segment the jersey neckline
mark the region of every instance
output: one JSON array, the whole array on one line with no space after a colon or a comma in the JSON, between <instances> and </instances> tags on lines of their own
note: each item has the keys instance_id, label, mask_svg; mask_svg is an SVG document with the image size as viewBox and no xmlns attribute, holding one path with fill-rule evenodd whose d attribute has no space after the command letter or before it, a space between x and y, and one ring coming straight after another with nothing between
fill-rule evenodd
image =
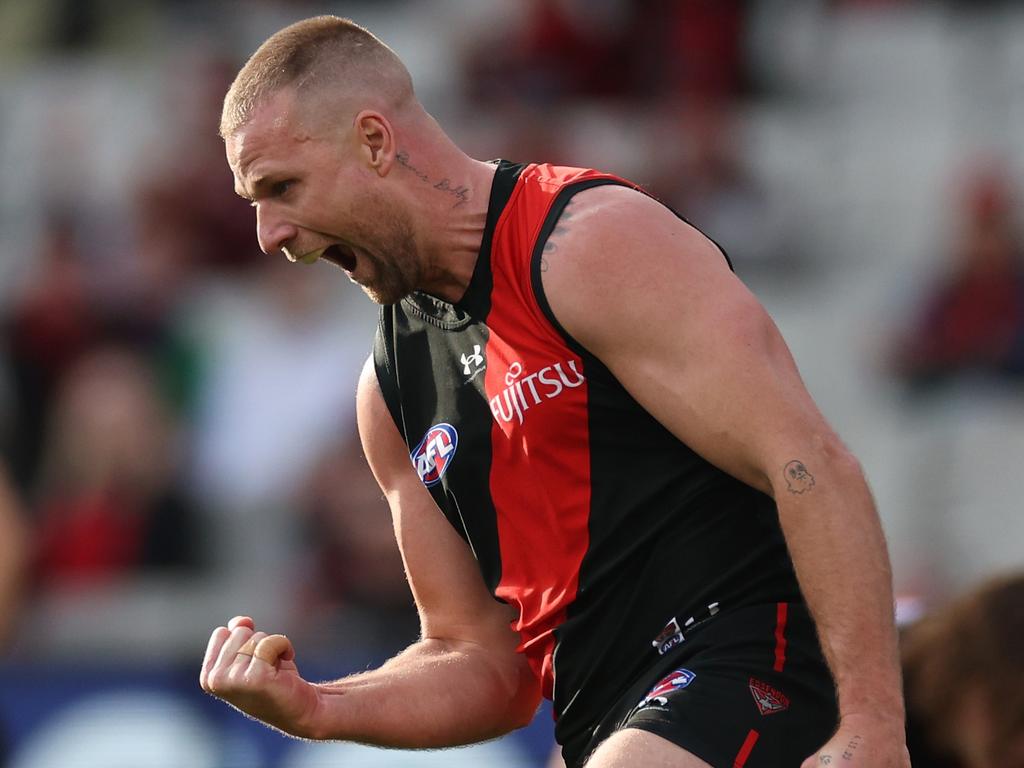
<instances>
[{"instance_id":1,"label":"jersey neckline","mask_svg":"<svg viewBox=\"0 0 1024 768\"><path fill-rule=\"evenodd\" d=\"M417 291L402 299L402 303L405 308L431 323L447 329L455 329L468 323L474 315L486 314L491 286L491 245L497 223L510 198L525 164L499 159L494 161L496 168L491 187L485 224L480 249L470 282L463 296L456 302L452 303L422 291Z\"/></svg>"}]
</instances>

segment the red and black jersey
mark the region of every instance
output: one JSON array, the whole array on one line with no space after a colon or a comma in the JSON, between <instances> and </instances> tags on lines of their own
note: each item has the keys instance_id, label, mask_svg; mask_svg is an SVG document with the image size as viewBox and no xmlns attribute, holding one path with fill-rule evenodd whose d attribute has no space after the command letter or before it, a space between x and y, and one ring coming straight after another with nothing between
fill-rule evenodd
<instances>
[{"instance_id":1,"label":"red and black jersey","mask_svg":"<svg viewBox=\"0 0 1024 768\"><path fill-rule=\"evenodd\" d=\"M772 499L710 465L645 412L601 362L563 330L546 300L542 282L544 244L572 194L602 184L634 186L619 178L591 170L498 162L479 259L464 297L454 305L420 292L382 309L375 347L375 369L385 401L410 450L411 461L442 512L469 545L493 596L517 608L521 647L554 704L559 742L576 737L599 719L611 701L668 648L685 641L686 623L730 607L801 600Z\"/></svg>"}]
</instances>

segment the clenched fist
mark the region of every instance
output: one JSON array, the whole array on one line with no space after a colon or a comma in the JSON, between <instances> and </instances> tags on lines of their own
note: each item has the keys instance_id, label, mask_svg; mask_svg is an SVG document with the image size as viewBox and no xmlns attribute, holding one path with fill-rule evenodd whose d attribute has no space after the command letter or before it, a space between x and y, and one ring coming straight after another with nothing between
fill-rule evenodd
<instances>
[{"instance_id":1,"label":"clenched fist","mask_svg":"<svg viewBox=\"0 0 1024 768\"><path fill-rule=\"evenodd\" d=\"M809 757L802 763L801 768L904 768L910 768L909 754L905 746L903 719L850 715L842 718L839 728L830 740L816 754Z\"/></svg>"},{"instance_id":2,"label":"clenched fist","mask_svg":"<svg viewBox=\"0 0 1024 768\"><path fill-rule=\"evenodd\" d=\"M314 718L319 700L318 689L300 676L294 660L295 654L291 642L283 635L256 631L251 617L236 616L229 623L214 630L209 640L200 675L200 685L206 691L224 700L244 713L292 735L309 738L315 737Z\"/></svg>"}]
</instances>

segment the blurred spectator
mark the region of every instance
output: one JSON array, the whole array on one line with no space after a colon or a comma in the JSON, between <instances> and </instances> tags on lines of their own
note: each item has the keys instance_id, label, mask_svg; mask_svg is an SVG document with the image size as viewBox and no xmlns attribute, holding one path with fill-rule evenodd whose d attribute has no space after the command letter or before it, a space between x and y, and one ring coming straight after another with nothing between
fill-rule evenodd
<instances>
[{"instance_id":1,"label":"blurred spectator","mask_svg":"<svg viewBox=\"0 0 1024 768\"><path fill-rule=\"evenodd\" d=\"M42 587L65 587L123 579L144 570L187 569L195 565L198 540L193 509L176 486L176 446L172 427L152 374L140 356L124 348L106 347L86 355L68 374L54 405L37 496L36 525L37 577Z\"/></svg>"},{"instance_id":2,"label":"blurred spectator","mask_svg":"<svg viewBox=\"0 0 1024 768\"><path fill-rule=\"evenodd\" d=\"M986 582L908 629L903 638L904 671L908 713L908 743L914 768L1018 768L1024 764L1024 577L1022 571Z\"/></svg>"},{"instance_id":3,"label":"blurred spectator","mask_svg":"<svg viewBox=\"0 0 1024 768\"><path fill-rule=\"evenodd\" d=\"M20 504L8 479L5 467L0 462L0 649L4 646L7 639L11 634L18 614L25 578L25 570L28 563L28 543ZM0 765L3 764L2 736L0 736Z\"/></svg>"},{"instance_id":4,"label":"blurred spectator","mask_svg":"<svg viewBox=\"0 0 1024 768\"><path fill-rule=\"evenodd\" d=\"M748 274L751 268L771 266L777 269L784 260L790 265L801 256L800 247L786 241L785 222L743 154L735 111L727 104L708 102L692 105L686 109L665 109L659 117L651 142L662 149L652 165L651 191L720 244L743 273Z\"/></svg>"},{"instance_id":5,"label":"blurred spectator","mask_svg":"<svg viewBox=\"0 0 1024 768\"><path fill-rule=\"evenodd\" d=\"M30 280L15 297L13 306L4 321L3 334L11 377L14 420L10 453L11 470L17 485L24 489L31 486L36 473L51 402L67 371L100 336L102 323L100 313L87 284L87 266L76 235L74 218L65 212L55 211L50 213L36 256L35 269Z\"/></svg>"},{"instance_id":6,"label":"blurred spectator","mask_svg":"<svg viewBox=\"0 0 1024 768\"><path fill-rule=\"evenodd\" d=\"M938 284L921 304L916 321L907 337L899 342L895 363L897 371L913 387L919 389L967 374L1006 379L1019 378L1024 374L1024 264L1021 243L1014 225L1015 202L1007 179L997 171L979 173L969 184L965 199L965 219L963 231L955 248L952 273Z\"/></svg>"},{"instance_id":7,"label":"blurred spectator","mask_svg":"<svg viewBox=\"0 0 1024 768\"><path fill-rule=\"evenodd\" d=\"M226 166L223 143L217 133L223 96L237 71L237 62L218 55L191 50L175 64L179 75L172 79L166 97L166 119L171 125L171 144L154 148L155 165L140 183L138 213L140 244L139 260L152 300L167 303L160 295L181 287L196 272L248 270L262 260L255 235L254 216L247 203L234 193L230 171Z\"/></svg>"},{"instance_id":8,"label":"blurred spectator","mask_svg":"<svg viewBox=\"0 0 1024 768\"><path fill-rule=\"evenodd\" d=\"M141 247L135 266L138 271L114 289L105 275L100 276L82 243L77 224L79 213L51 210L37 253L37 262L28 282L17 292L2 329L10 380L13 420L8 450L15 483L26 491L34 485L53 402L69 371L88 353L107 342L125 343L151 357L154 363L163 363L161 388L174 392L179 386L175 379L183 375L173 367L181 364L180 340L172 336L175 313L181 311L178 286L184 279L176 277L187 263L177 252L171 253L176 240L167 236L164 263L175 267L159 268L151 250Z\"/></svg>"},{"instance_id":9,"label":"blurred spectator","mask_svg":"<svg viewBox=\"0 0 1024 768\"><path fill-rule=\"evenodd\" d=\"M718 103L735 98L746 87L744 40L748 8L744 0L650 0L633 5L641 18L645 19L653 36L659 34L659 15L664 14L667 20L666 56L654 56L643 63L649 70L665 66L665 84L668 95L691 102ZM636 7L647 5L647 9Z\"/></svg>"},{"instance_id":10,"label":"blurred spectator","mask_svg":"<svg viewBox=\"0 0 1024 768\"><path fill-rule=\"evenodd\" d=\"M510 35L508 30L495 31L506 44L495 46L496 39L481 38L478 45L469 50L464 66L468 96L473 101L490 103L526 99L538 106L573 98L621 95L628 88L629 70L621 50L629 13L627 4L618 1L593 3L589 9L575 0L552 2L529 0L525 24Z\"/></svg>"},{"instance_id":11,"label":"blurred spectator","mask_svg":"<svg viewBox=\"0 0 1024 768\"><path fill-rule=\"evenodd\" d=\"M616 99L621 100L656 99L716 101L734 97L742 87L744 62L742 40L745 23L745 6L738 0L588 0L529 0L526 22L519 30L501 29L501 45L485 37L468 55L465 66L469 99L489 103L526 99L540 106L576 99Z\"/></svg>"},{"instance_id":12,"label":"blurred spectator","mask_svg":"<svg viewBox=\"0 0 1024 768\"><path fill-rule=\"evenodd\" d=\"M834 0L834 4L840 8L866 9L870 10L891 8L895 8L899 6L908 5L918 1L919 0Z\"/></svg>"},{"instance_id":13,"label":"blurred spectator","mask_svg":"<svg viewBox=\"0 0 1024 768\"><path fill-rule=\"evenodd\" d=\"M310 637L312 647L327 651L343 637L346 649L370 649L382 658L396 653L418 637L418 618L404 572L391 521L390 511L362 453L358 439L349 438L325 452L311 475L302 506L305 514L306 539L309 552L302 610L298 612L307 625L301 630Z\"/></svg>"}]
</instances>

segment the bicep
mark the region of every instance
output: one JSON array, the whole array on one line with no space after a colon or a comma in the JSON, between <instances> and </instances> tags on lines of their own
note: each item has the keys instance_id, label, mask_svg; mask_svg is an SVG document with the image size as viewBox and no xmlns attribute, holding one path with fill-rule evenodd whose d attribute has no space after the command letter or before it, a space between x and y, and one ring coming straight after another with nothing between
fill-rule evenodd
<instances>
[{"instance_id":1,"label":"bicep","mask_svg":"<svg viewBox=\"0 0 1024 768\"><path fill-rule=\"evenodd\" d=\"M420 616L424 637L475 642L514 651L517 640L510 627L512 609L494 599L487 590L469 547L447 521L415 473L406 448L382 397L371 358L367 363L360 378L357 402L359 430L366 458L387 499L392 512L395 531L410 585Z\"/></svg>"},{"instance_id":2,"label":"bicep","mask_svg":"<svg viewBox=\"0 0 1024 768\"><path fill-rule=\"evenodd\" d=\"M698 454L749 485L771 494L786 464L835 443L835 437L807 392L786 345L766 311L728 267L723 255L708 239L654 201L617 190L605 198L617 204L595 206L591 225L578 241L566 237L560 263L551 257L544 279L551 308L568 332L606 365L638 403Z\"/></svg>"}]
</instances>

